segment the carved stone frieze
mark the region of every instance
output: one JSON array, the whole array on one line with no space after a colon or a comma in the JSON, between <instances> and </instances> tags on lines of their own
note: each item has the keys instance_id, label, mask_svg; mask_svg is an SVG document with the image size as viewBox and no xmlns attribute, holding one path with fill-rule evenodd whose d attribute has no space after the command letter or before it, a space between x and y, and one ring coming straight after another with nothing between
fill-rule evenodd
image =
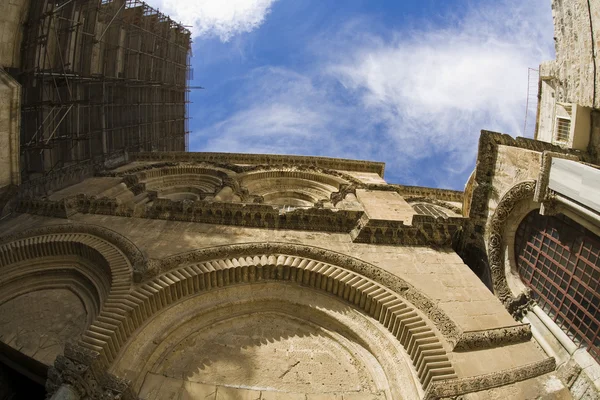
<instances>
[{"instance_id":1,"label":"carved stone frieze","mask_svg":"<svg viewBox=\"0 0 600 400\"><path fill-rule=\"evenodd\" d=\"M468 331L461 334L460 340L454 348L454 351L470 351L498 347L498 346L525 342L530 340L532 336L530 325L526 324L479 331Z\"/></svg>"},{"instance_id":2,"label":"carved stone frieze","mask_svg":"<svg viewBox=\"0 0 600 400\"><path fill-rule=\"evenodd\" d=\"M417 215L413 215L412 225L406 225L401 221L395 221L373 220L368 218L365 213L361 218L357 225L351 232L352 239L356 243L386 244L399 245L425 245L450 246L454 236L458 231L464 222L464 218L446 218Z\"/></svg>"},{"instance_id":3,"label":"carved stone frieze","mask_svg":"<svg viewBox=\"0 0 600 400\"><path fill-rule=\"evenodd\" d=\"M321 157L282 155L250 154L226 153L205 153L183 152L140 152L131 154L132 159L139 161L153 161L164 160L187 162L213 162L249 165L306 165L321 168L362 172L373 172L383 176L385 163L377 162Z\"/></svg>"},{"instance_id":4,"label":"carved stone frieze","mask_svg":"<svg viewBox=\"0 0 600 400\"><path fill-rule=\"evenodd\" d=\"M541 361L502 371L472 377L438 381L434 382L427 390L424 397L426 400L430 400L444 398L455 398L458 396L469 393L482 391L523 381L554 371L556 367L556 363L554 358L547 358Z\"/></svg>"}]
</instances>

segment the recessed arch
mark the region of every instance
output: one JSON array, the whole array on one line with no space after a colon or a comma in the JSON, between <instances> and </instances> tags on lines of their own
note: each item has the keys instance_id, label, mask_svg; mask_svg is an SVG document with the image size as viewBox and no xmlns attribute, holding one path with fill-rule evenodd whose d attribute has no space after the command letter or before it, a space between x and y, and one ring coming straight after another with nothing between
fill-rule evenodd
<instances>
[{"instance_id":1,"label":"recessed arch","mask_svg":"<svg viewBox=\"0 0 600 400\"><path fill-rule=\"evenodd\" d=\"M386 393L388 399L408 399L421 398L424 392L408 357L395 338L379 323L351 306L322 291L295 285L282 281L266 280L259 283L225 286L184 298L147 321L125 346L111 368L111 373L132 381L132 390L143 398L147 393L149 378L182 381L233 387L260 388L290 396L313 395L323 393Z\"/></svg>"},{"instance_id":2,"label":"recessed arch","mask_svg":"<svg viewBox=\"0 0 600 400\"><path fill-rule=\"evenodd\" d=\"M332 175L310 171L300 170L275 169L273 170L261 170L238 174L239 183L248 190L250 194L263 197L266 203L280 204L281 200L289 199L290 205L304 206L311 205L320 200L329 200L332 193L338 192L341 186L350 183L343 179Z\"/></svg>"},{"instance_id":3,"label":"recessed arch","mask_svg":"<svg viewBox=\"0 0 600 400\"><path fill-rule=\"evenodd\" d=\"M61 318L71 315L69 308L78 315L84 313L86 322L76 324L85 336L85 329L94 321L100 320L110 315L118 326L123 323L122 312L118 310L121 296L129 291L133 281L133 268L137 265L139 269L145 269L145 260L139 249L121 235L107 229L91 225L74 223L33 229L0 238L0 304L13 307L23 304L42 305L55 299L63 299L56 304L69 303L71 305L55 316L51 322L61 324Z\"/></svg>"},{"instance_id":4,"label":"recessed arch","mask_svg":"<svg viewBox=\"0 0 600 400\"><path fill-rule=\"evenodd\" d=\"M169 306L183 299L211 289L267 281L278 281L301 286L307 286L335 296L359 309L385 326L406 350L424 387L433 381L455 377L454 370L446 354L458 340L460 333L454 323L428 299L402 280L387 272L353 258L322 249L305 246L271 243L254 243L245 245L233 245L201 250L169 257L163 260L160 269L165 272L137 287L126 299L131 305L127 330L107 332L104 327L94 324L89 328L96 336L83 336L82 344L92 350L97 351L108 367L118 357L119 353L132 334L149 319Z\"/></svg>"},{"instance_id":5,"label":"recessed arch","mask_svg":"<svg viewBox=\"0 0 600 400\"><path fill-rule=\"evenodd\" d=\"M156 191L158 197L172 198L176 200L185 199L196 200L204 198L207 195L213 195L222 187L223 183L232 173L229 171L218 168L213 168L206 166L190 164L184 164L175 166L165 166L158 168L148 169L136 172L124 178L136 181L136 183L144 185L145 189L149 191Z\"/></svg>"}]
</instances>

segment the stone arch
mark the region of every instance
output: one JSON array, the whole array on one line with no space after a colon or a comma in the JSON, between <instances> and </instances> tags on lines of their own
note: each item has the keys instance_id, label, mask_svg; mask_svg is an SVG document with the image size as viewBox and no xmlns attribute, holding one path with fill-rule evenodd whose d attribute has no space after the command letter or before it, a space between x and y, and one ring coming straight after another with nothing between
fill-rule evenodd
<instances>
[{"instance_id":1,"label":"stone arch","mask_svg":"<svg viewBox=\"0 0 600 400\"><path fill-rule=\"evenodd\" d=\"M322 393L360 395L385 393L387 399L409 399L422 398L424 392L408 356L397 340L378 322L352 306L321 290L274 280L264 280L253 284L230 285L183 298L148 320L125 346L111 367L111 374L130 380L132 391L142 398L163 398L167 394L155 389L159 382L183 383L182 387L219 385L218 392L227 387L229 396L233 397L237 387L245 387L244 393L252 398L276 394L283 398L304 398L303 394L317 395Z\"/></svg>"},{"instance_id":2,"label":"stone arch","mask_svg":"<svg viewBox=\"0 0 600 400\"><path fill-rule=\"evenodd\" d=\"M137 182L144 185L145 189L149 191L156 191L159 197L163 194L171 197L178 194L187 194L194 197L197 200L208 194L214 195L222 187L223 183L229 176L228 171L217 168L190 164L182 164L184 165L170 166L145 170L133 174Z\"/></svg>"},{"instance_id":3,"label":"stone arch","mask_svg":"<svg viewBox=\"0 0 600 400\"><path fill-rule=\"evenodd\" d=\"M81 303L83 309L78 315L85 314L85 325L80 322L76 324L85 336L85 329L94 321L98 321L114 315L117 321L122 307L120 298L132 287L132 270L136 265L140 270L145 268L144 258L140 251L129 241L115 232L96 226L76 223L37 228L0 238L0 304L27 308L30 304L36 307L45 300L59 302L74 301L74 305ZM47 365L55 360L44 360ZM50 321L61 324L60 315L57 321Z\"/></svg>"},{"instance_id":4,"label":"stone arch","mask_svg":"<svg viewBox=\"0 0 600 400\"><path fill-rule=\"evenodd\" d=\"M148 320L169 306L187 297L216 288L266 281L278 281L312 288L333 295L361 310L387 328L398 340L408 353L423 387L427 387L431 382L456 377L447 353L458 340L460 333L454 323L432 302L400 278L362 261L334 252L314 247L277 243L252 243L254 244L224 246L175 255L162 260L160 268L161 274L137 287L125 299L130 307L126 324L119 330L107 330L105 326L94 324L89 329L95 336L85 336L80 344L98 352L107 366L111 365L131 335Z\"/></svg>"},{"instance_id":5,"label":"stone arch","mask_svg":"<svg viewBox=\"0 0 600 400\"><path fill-rule=\"evenodd\" d=\"M512 271L511 262L506 253L506 246L510 247L507 241L509 235L506 228L509 224L516 227L529 211L525 212L518 212L519 215L513 214L516 206L522 201L532 199L534 194L536 183L535 181L524 181L515 185L504 194L497 207L491 219L489 227L490 231L489 235L488 256L493 288L496 295L503 303L511 314L518 316L522 313L530 302L530 298L526 291L514 295L509 285L507 278L507 272ZM514 234L511 239L514 241Z\"/></svg>"},{"instance_id":6,"label":"stone arch","mask_svg":"<svg viewBox=\"0 0 600 400\"><path fill-rule=\"evenodd\" d=\"M251 195L263 197L266 203L283 205L308 206L312 205L320 200L329 200L332 193L338 192L341 186L350 183L339 177L315 171L303 170L271 169L273 170L260 170L243 173L238 175L240 185L247 189Z\"/></svg>"}]
</instances>

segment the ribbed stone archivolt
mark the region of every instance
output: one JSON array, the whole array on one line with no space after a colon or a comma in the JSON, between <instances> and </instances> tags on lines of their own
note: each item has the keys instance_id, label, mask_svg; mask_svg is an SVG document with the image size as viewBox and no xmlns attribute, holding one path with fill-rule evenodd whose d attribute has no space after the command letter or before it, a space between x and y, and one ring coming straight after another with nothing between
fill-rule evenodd
<instances>
[{"instance_id":1,"label":"ribbed stone archivolt","mask_svg":"<svg viewBox=\"0 0 600 400\"><path fill-rule=\"evenodd\" d=\"M371 279L349 269L301 256L285 254L256 254L245 256L222 258L199 262L187 263L140 285L123 300L127 314L127 323L120 327L103 321L92 324L82 338L81 345L98 353L107 366L111 364L131 334L147 320L167 307L184 298L209 290L233 285L267 281L280 281L305 286L324 291L352 304L383 324L399 341L408 353L424 389L433 381L457 378L446 352L447 345L433 326L415 307L395 292ZM175 261L167 259L166 264Z\"/></svg>"},{"instance_id":2,"label":"ribbed stone archivolt","mask_svg":"<svg viewBox=\"0 0 600 400\"><path fill-rule=\"evenodd\" d=\"M488 245L488 255L494 291L496 295L503 303L512 315L518 318L528 306L531 300L529 296L525 293L521 293L518 297L514 297L508 285L506 276L505 265L505 255L503 249L504 238L503 233L512 211L519 201L529 198L533 198L536 185L536 181L523 181L510 188L502 198L495 211L490 222L490 229Z\"/></svg>"},{"instance_id":3,"label":"ribbed stone archivolt","mask_svg":"<svg viewBox=\"0 0 600 400\"><path fill-rule=\"evenodd\" d=\"M133 282L133 267L137 265L139 269L145 268L145 260L139 249L124 237L110 230L92 225L74 223L33 229L0 238L0 302L4 302L16 297L33 291L57 287L67 287L78 295L86 306L89 323L102 324L105 320L117 327L127 323L123 315L123 298L130 292Z\"/></svg>"}]
</instances>

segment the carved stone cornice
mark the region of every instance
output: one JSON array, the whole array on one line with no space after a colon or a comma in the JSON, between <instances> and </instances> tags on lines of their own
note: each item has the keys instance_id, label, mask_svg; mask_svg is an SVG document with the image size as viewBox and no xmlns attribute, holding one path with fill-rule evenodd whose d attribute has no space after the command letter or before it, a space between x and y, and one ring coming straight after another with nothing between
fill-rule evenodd
<instances>
[{"instance_id":1,"label":"carved stone cornice","mask_svg":"<svg viewBox=\"0 0 600 400\"><path fill-rule=\"evenodd\" d=\"M367 215L363 214L357 225L350 233L354 243L363 243L397 245L423 245L450 246L455 235L463 224L465 220L464 218L446 218L421 215L413 215L412 224L407 226L401 221L393 221L369 219Z\"/></svg>"},{"instance_id":2,"label":"carved stone cornice","mask_svg":"<svg viewBox=\"0 0 600 400\"><path fill-rule=\"evenodd\" d=\"M478 350L529 341L532 336L530 324L522 324L513 326L493 329L474 331L466 331L461 334L460 340L454 348L454 351L469 351Z\"/></svg>"},{"instance_id":3,"label":"carved stone cornice","mask_svg":"<svg viewBox=\"0 0 600 400\"><path fill-rule=\"evenodd\" d=\"M368 190L387 190L394 191L404 197L417 197L426 198L434 200L458 202L462 203L464 194L462 191L458 191L445 189L431 188L416 186L411 186L395 184L371 184L366 186Z\"/></svg>"},{"instance_id":4,"label":"carved stone cornice","mask_svg":"<svg viewBox=\"0 0 600 400\"><path fill-rule=\"evenodd\" d=\"M541 361L502 371L472 377L438 381L433 382L426 392L424 398L425 400L459 398L457 397L465 394L487 390L531 379L556 370L556 364L555 359L551 357Z\"/></svg>"},{"instance_id":5,"label":"carved stone cornice","mask_svg":"<svg viewBox=\"0 0 600 400\"><path fill-rule=\"evenodd\" d=\"M250 204L246 203L210 202L185 200L181 201L174 201L166 199L156 199L151 206L146 206L137 216L144 218L160 219L252 227L275 229L290 229L331 232L349 232L353 229L361 215L362 211L336 210L321 208L296 209L282 213L279 208L270 205L254 203Z\"/></svg>"},{"instance_id":6,"label":"carved stone cornice","mask_svg":"<svg viewBox=\"0 0 600 400\"><path fill-rule=\"evenodd\" d=\"M489 224L488 256L491 273L494 292L513 316L517 318L522 316L523 312L528 308L532 301L528 294L524 293L517 297L513 296L507 282L505 268L505 256L503 248L504 242L503 233L506 227L506 223L512 211L517 203L528 198L532 198L535 190L536 183L533 181L525 181L514 186L503 196L492 217Z\"/></svg>"},{"instance_id":7,"label":"carved stone cornice","mask_svg":"<svg viewBox=\"0 0 600 400\"><path fill-rule=\"evenodd\" d=\"M224 153L169 152L140 152L130 154L133 160L142 161L157 161L204 162L211 162L250 165L305 165L336 170L341 170L361 172L373 172L383 177L385 164L381 162L365 161L323 157L280 155L256 154Z\"/></svg>"}]
</instances>

